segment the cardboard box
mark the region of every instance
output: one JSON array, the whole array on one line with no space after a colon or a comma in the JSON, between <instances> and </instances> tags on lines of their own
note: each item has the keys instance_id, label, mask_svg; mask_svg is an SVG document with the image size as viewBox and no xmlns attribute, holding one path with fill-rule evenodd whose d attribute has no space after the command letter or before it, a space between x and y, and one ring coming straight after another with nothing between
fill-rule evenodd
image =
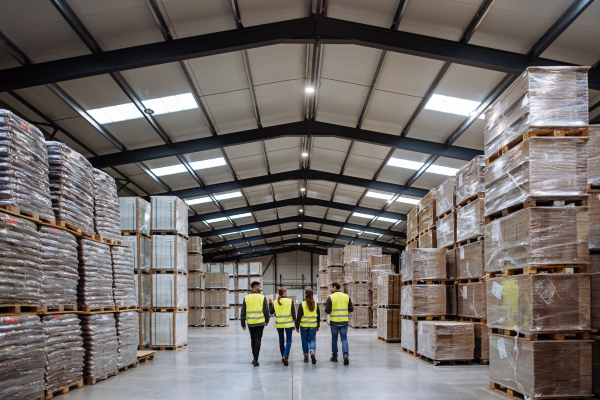
<instances>
[{"instance_id":1,"label":"cardboard box","mask_svg":"<svg viewBox=\"0 0 600 400\"><path fill-rule=\"evenodd\" d=\"M387 274L381 274L378 276L377 289L376 291L377 295L377 304L383 306L389 306L400 307L402 296L401 275L397 274Z\"/></svg>"},{"instance_id":2,"label":"cardboard box","mask_svg":"<svg viewBox=\"0 0 600 400\"><path fill-rule=\"evenodd\" d=\"M228 297L230 292L227 290L205 290L204 295L204 307L228 307L229 305Z\"/></svg>"},{"instance_id":3,"label":"cardboard box","mask_svg":"<svg viewBox=\"0 0 600 400\"><path fill-rule=\"evenodd\" d=\"M416 215L416 217L407 221L407 232L411 232L413 231L418 233L418 218Z\"/></svg>"},{"instance_id":4,"label":"cardboard box","mask_svg":"<svg viewBox=\"0 0 600 400\"><path fill-rule=\"evenodd\" d=\"M455 271L448 271L446 263L446 249L439 249L419 248L404 251L402 257L403 262L402 277L402 281L425 280L440 280L453 279L455 275Z\"/></svg>"},{"instance_id":5,"label":"cardboard box","mask_svg":"<svg viewBox=\"0 0 600 400\"><path fill-rule=\"evenodd\" d=\"M328 266L328 256L324 255L320 255L319 258L319 271L326 271Z\"/></svg>"},{"instance_id":6,"label":"cardboard box","mask_svg":"<svg viewBox=\"0 0 600 400\"><path fill-rule=\"evenodd\" d=\"M594 340L592 344L592 391L596 396L600 395L600 340Z\"/></svg>"},{"instance_id":7,"label":"cardboard box","mask_svg":"<svg viewBox=\"0 0 600 400\"><path fill-rule=\"evenodd\" d=\"M439 217L443 214L456 208L455 194L456 192L456 179L454 175L445 181L437 187L436 208L436 216Z\"/></svg>"},{"instance_id":8,"label":"cardboard box","mask_svg":"<svg viewBox=\"0 0 600 400\"><path fill-rule=\"evenodd\" d=\"M477 283L460 284L457 289L458 291L458 316L472 318L478 318L483 319L487 318L486 287L486 282L479 282Z\"/></svg>"},{"instance_id":9,"label":"cardboard box","mask_svg":"<svg viewBox=\"0 0 600 400\"><path fill-rule=\"evenodd\" d=\"M170 346L179 347L188 344L187 334L188 324L188 311L184 312L155 312L151 313L151 344L154 346Z\"/></svg>"},{"instance_id":10,"label":"cardboard box","mask_svg":"<svg viewBox=\"0 0 600 400\"><path fill-rule=\"evenodd\" d=\"M151 196L151 231L164 232L174 232L187 237L188 235L188 206L183 200L176 196Z\"/></svg>"},{"instance_id":11,"label":"cardboard box","mask_svg":"<svg viewBox=\"0 0 600 400\"><path fill-rule=\"evenodd\" d=\"M475 333L475 344L474 355L475 359L482 360L489 360L489 328L484 324L474 323Z\"/></svg>"},{"instance_id":12,"label":"cardboard box","mask_svg":"<svg viewBox=\"0 0 600 400\"><path fill-rule=\"evenodd\" d=\"M229 321L229 309L223 308L218 309L205 309L205 327L214 326L223 326L228 325Z\"/></svg>"},{"instance_id":13,"label":"cardboard box","mask_svg":"<svg viewBox=\"0 0 600 400\"><path fill-rule=\"evenodd\" d=\"M484 156L477 156L468 163L468 164L462 167L456 175L456 204L459 205L464 201L485 192L484 170L485 162Z\"/></svg>"},{"instance_id":14,"label":"cardboard box","mask_svg":"<svg viewBox=\"0 0 600 400\"><path fill-rule=\"evenodd\" d=\"M354 311L349 314L349 327L369 327L369 311L370 311L368 306L354 306Z\"/></svg>"},{"instance_id":15,"label":"cardboard box","mask_svg":"<svg viewBox=\"0 0 600 400\"><path fill-rule=\"evenodd\" d=\"M475 331L474 324L461 322L447 321L418 321L418 348L417 352L421 355L434 360L470 360L474 358L475 338Z\"/></svg>"},{"instance_id":16,"label":"cardboard box","mask_svg":"<svg viewBox=\"0 0 600 400\"><path fill-rule=\"evenodd\" d=\"M203 267L203 258L202 254L188 254L187 257L187 265L188 271L207 272Z\"/></svg>"},{"instance_id":17,"label":"cardboard box","mask_svg":"<svg viewBox=\"0 0 600 400\"><path fill-rule=\"evenodd\" d=\"M367 267L368 271L379 270L393 270L393 266L391 260L391 255L369 255L367 261Z\"/></svg>"},{"instance_id":18,"label":"cardboard box","mask_svg":"<svg viewBox=\"0 0 600 400\"><path fill-rule=\"evenodd\" d=\"M401 332L401 315L399 309L377 308L377 331L378 337L387 340L400 341L402 337Z\"/></svg>"},{"instance_id":19,"label":"cardboard box","mask_svg":"<svg viewBox=\"0 0 600 400\"><path fill-rule=\"evenodd\" d=\"M187 276L176 274L152 274L152 308L172 308L183 309L188 308L187 294L188 294Z\"/></svg>"},{"instance_id":20,"label":"cardboard box","mask_svg":"<svg viewBox=\"0 0 600 400\"><path fill-rule=\"evenodd\" d=\"M332 247L328 248L328 265L329 267L334 266L342 266L344 263L344 249L342 248L335 248Z\"/></svg>"},{"instance_id":21,"label":"cardboard box","mask_svg":"<svg viewBox=\"0 0 600 400\"><path fill-rule=\"evenodd\" d=\"M427 207L432 206L433 206L433 210L435 210L437 193L436 189L435 188L431 190L419 201L418 208L419 213L423 212ZM435 211L433 212L435 215Z\"/></svg>"},{"instance_id":22,"label":"cardboard box","mask_svg":"<svg viewBox=\"0 0 600 400\"><path fill-rule=\"evenodd\" d=\"M205 292L201 290L188 290L188 303L190 308L193 308L204 307L205 302L204 297Z\"/></svg>"},{"instance_id":23,"label":"cardboard box","mask_svg":"<svg viewBox=\"0 0 600 400\"><path fill-rule=\"evenodd\" d=\"M239 277L238 275L237 280L237 290L248 291L250 290L250 282L249 277Z\"/></svg>"},{"instance_id":24,"label":"cardboard box","mask_svg":"<svg viewBox=\"0 0 600 400\"><path fill-rule=\"evenodd\" d=\"M188 245L187 252L190 253L202 253L202 238L198 236L190 236L188 239Z\"/></svg>"},{"instance_id":25,"label":"cardboard box","mask_svg":"<svg viewBox=\"0 0 600 400\"><path fill-rule=\"evenodd\" d=\"M408 220L414 220L418 219L419 207L419 205L417 205L411 209L408 214Z\"/></svg>"},{"instance_id":26,"label":"cardboard box","mask_svg":"<svg viewBox=\"0 0 600 400\"><path fill-rule=\"evenodd\" d=\"M435 215L435 205L430 205L421 211L418 216L419 224L418 232L422 232L428 228L432 228L436 226L435 224L437 219Z\"/></svg>"},{"instance_id":27,"label":"cardboard box","mask_svg":"<svg viewBox=\"0 0 600 400\"><path fill-rule=\"evenodd\" d=\"M441 248L445 248L453 245L456 241L456 213L452 213L440 219L436 222L437 232L437 247Z\"/></svg>"},{"instance_id":28,"label":"cardboard box","mask_svg":"<svg viewBox=\"0 0 600 400\"><path fill-rule=\"evenodd\" d=\"M204 315L205 310L201 308L197 308L193 309L190 309L188 313L188 322L189 326L203 326L205 318Z\"/></svg>"},{"instance_id":29,"label":"cardboard box","mask_svg":"<svg viewBox=\"0 0 600 400\"><path fill-rule=\"evenodd\" d=\"M249 264L249 275L253 276L257 275L262 276L262 271L263 271L261 262L252 262L250 263Z\"/></svg>"},{"instance_id":30,"label":"cardboard box","mask_svg":"<svg viewBox=\"0 0 600 400\"><path fill-rule=\"evenodd\" d=\"M447 302L448 290L454 289L454 285L435 285L406 285L402 287L401 311L402 315L413 316L443 316L447 315Z\"/></svg>"},{"instance_id":31,"label":"cardboard box","mask_svg":"<svg viewBox=\"0 0 600 400\"><path fill-rule=\"evenodd\" d=\"M337 267L331 267L331 265L328 269L327 284L329 287L332 283L336 282L340 284L341 286L343 283L343 269L341 266Z\"/></svg>"},{"instance_id":32,"label":"cardboard box","mask_svg":"<svg viewBox=\"0 0 600 400\"><path fill-rule=\"evenodd\" d=\"M200 272L192 272L188 273L188 289L195 289L197 290L204 289L204 273Z\"/></svg>"},{"instance_id":33,"label":"cardboard box","mask_svg":"<svg viewBox=\"0 0 600 400\"><path fill-rule=\"evenodd\" d=\"M457 213L456 230L456 241L460 242L469 239L483 236L485 231L485 199L481 198L481 199L474 200L470 203L458 209Z\"/></svg>"},{"instance_id":34,"label":"cardboard box","mask_svg":"<svg viewBox=\"0 0 600 400\"><path fill-rule=\"evenodd\" d=\"M150 346L151 342L151 312L144 311L140 313L139 325L139 346L145 347Z\"/></svg>"},{"instance_id":35,"label":"cardboard box","mask_svg":"<svg viewBox=\"0 0 600 400\"><path fill-rule=\"evenodd\" d=\"M401 347L416 353L418 344L418 321L414 321L407 319L401 319Z\"/></svg>"},{"instance_id":36,"label":"cardboard box","mask_svg":"<svg viewBox=\"0 0 600 400\"><path fill-rule=\"evenodd\" d=\"M237 270L238 276L248 276L249 274L249 267L248 263L238 263Z\"/></svg>"},{"instance_id":37,"label":"cardboard box","mask_svg":"<svg viewBox=\"0 0 600 400\"><path fill-rule=\"evenodd\" d=\"M362 259L361 251L362 247L358 245L346 245L343 250L344 256L344 264L348 264L353 261L361 261Z\"/></svg>"},{"instance_id":38,"label":"cardboard box","mask_svg":"<svg viewBox=\"0 0 600 400\"><path fill-rule=\"evenodd\" d=\"M137 304L139 308L146 310L152 307L152 274L136 274L134 282L137 283L135 290L137 294Z\"/></svg>"},{"instance_id":39,"label":"cardboard box","mask_svg":"<svg viewBox=\"0 0 600 400\"><path fill-rule=\"evenodd\" d=\"M418 244L418 248L436 248L438 247L437 243L437 234L436 230L430 230L429 232L423 233L419 236L417 241L416 243Z\"/></svg>"},{"instance_id":40,"label":"cardboard box","mask_svg":"<svg viewBox=\"0 0 600 400\"><path fill-rule=\"evenodd\" d=\"M457 279L463 279L480 278L485 276L484 265L484 241L480 240L472 243L466 244L455 249L456 255L456 263Z\"/></svg>"},{"instance_id":41,"label":"cardboard box","mask_svg":"<svg viewBox=\"0 0 600 400\"><path fill-rule=\"evenodd\" d=\"M592 329L600 329L600 273L595 273L590 276L591 284L591 320L590 324Z\"/></svg>"},{"instance_id":42,"label":"cardboard box","mask_svg":"<svg viewBox=\"0 0 600 400\"><path fill-rule=\"evenodd\" d=\"M344 279L345 283L358 282L369 282L369 272L367 266L367 262L357 261L352 261L346 265L344 269Z\"/></svg>"},{"instance_id":43,"label":"cardboard box","mask_svg":"<svg viewBox=\"0 0 600 400\"><path fill-rule=\"evenodd\" d=\"M149 202L139 197L119 197L120 218L121 222L120 226L120 230L125 231L136 231L148 236L150 235L151 219L151 206Z\"/></svg>"},{"instance_id":44,"label":"cardboard box","mask_svg":"<svg viewBox=\"0 0 600 400\"><path fill-rule=\"evenodd\" d=\"M152 235L152 269L157 270L170 270L187 271L187 240L177 235Z\"/></svg>"},{"instance_id":45,"label":"cardboard box","mask_svg":"<svg viewBox=\"0 0 600 400\"><path fill-rule=\"evenodd\" d=\"M326 270L320 270L318 273L318 277L319 287L322 288L327 288L328 284L328 271Z\"/></svg>"},{"instance_id":46,"label":"cardboard box","mask_svg":"<svg viewBox=\"0 0 600 400\"><path fill-rule=\"evenodd\" d=\"M600 250L600 193L594 193L588 195L588 215L589 237L589 250Z\"/></svg>"},{"instance_id":47,"label":"cardboard box","mask_svg":"<svg viewBox=\"0 0 600 400\"><path fill-rule=\"evenodd\" d=\"M223 271L224 273L228 273L230 277L237 276L237 270L236 265L237 264L229 262L231 263L223 263Z\"/></svg>"},{"instance_id":48,"label":"cardboard box","mask_svg":"<svg viewBox=\"0 0 600 400\"><path fill-rule=\"evenodd\" d=\"M382 256L383 254L383 249L382 247L374 246L369 246L367 247L362 247L361 250L361 261L366 262L368 262L369 257L372 256Z\"/></svg>"},{"instance_id":49,"label":"cardboard box","mask_svg":"<svg viewBox=\"0 0 600 400\"><path fill-rule=\"evenodd\" d=\"M228 289L229 285L229 275L226 273L204 273L205 283L205 290L212 289Z\"/></svg>"},{"instance_id":50,"label":"cardboard box","mask_svg":"<svg viewBox=\"0 0 600 400\"><path fill-rule=\"evenodd\" d=\"M368 283L350 283L347 287L348 292L347 293L354 305L368 305L369 301Z\"/></svg>"},{"instance_id":51,"label":"cardboard box","mask_svg":"<svg viewBox=\"0 0 600 400\"><path fill-rule=\"evenodd\" d=\"M151 239L143 236L137 235L132 236L122 236L121 238L123 241L123 245L133 247L134 263L134 269L141 271L147 271L149 272L152 267L151 265L152 257L152 243Z\"/></svg>"}]
</instances>

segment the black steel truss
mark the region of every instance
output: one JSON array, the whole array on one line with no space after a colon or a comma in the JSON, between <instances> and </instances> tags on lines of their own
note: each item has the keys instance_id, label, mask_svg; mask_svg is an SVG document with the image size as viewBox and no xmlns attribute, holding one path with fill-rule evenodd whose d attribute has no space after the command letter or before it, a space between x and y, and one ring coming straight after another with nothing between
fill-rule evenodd
<instances>
[{"instance_id":1,"label":"black steel truss","mask_svg":"<svg viewBox=\"0 0 600 400\"><path fill-rule=\"evenodd\" d=\"M235 254L247 251L256 250L267 248L276 247L288 244L298 245L296 244L300 242L300 246L308 244L325 247L331 247L340 248L344 247L344 245L327 242L319 241L311 239L298 238L298 240L294 239L282 240L276 242L268 243L240 248L206 253L203 253L204 257L217 257L219 256Z\"/></svg>"},{"instance_id":2,"label":"black steel truss","mask_svg":"<svg viewBox=\"0 0 600 400\"><path fill-rule=\"evenodd\" d=\"M227 257L218 259L219 262L224 262L245 259L258 257L270 255L273 255L291 252L300 251L322 255L326 255L327 253L326 249L321 249L313 247L305 246L290 246L277 249L261 250L257 252L253 253L245 253L234 256Z\"/></svg>"}]
</instances>

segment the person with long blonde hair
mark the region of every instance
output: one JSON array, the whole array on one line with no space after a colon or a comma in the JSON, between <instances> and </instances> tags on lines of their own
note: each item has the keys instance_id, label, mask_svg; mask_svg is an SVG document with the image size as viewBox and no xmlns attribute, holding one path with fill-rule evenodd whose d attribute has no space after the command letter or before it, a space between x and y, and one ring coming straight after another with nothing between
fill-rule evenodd
<instances>
[{"instance_id":1,"label":"person with long blonde hair","mask_svg":"<svg viewBox=\"0 0 600 400\"><path fill-rule=\"evenodd\" d=\"M287 297L287 289L284 287L279 287L278 292L279 298L274 302L269 298L269 311L271 315L275 315L276 319L276 326L279 337L280 350L282 357L282 361L285 366L288 366L288 362L292 340L292 332L294 328L294 324L296 319L295 306L292 300Z\"/></svg>"},{"instance_id":2,"label":"person with long blonde hair","mask_svg":"<svg viewBox=\"0 0 600 400\"><path fill-rule=\"evenodd\" d=\"M316 334L319 330L320 326L320 313L319 308L313 297L314 293L312 289L308 288L305 291L305 299L299 308L296 320L296 331L301 333L301 337L304 356L304 362L308 363L309 350L310 353L312 364L316 364Z\"/></svg>"}]
</instances>

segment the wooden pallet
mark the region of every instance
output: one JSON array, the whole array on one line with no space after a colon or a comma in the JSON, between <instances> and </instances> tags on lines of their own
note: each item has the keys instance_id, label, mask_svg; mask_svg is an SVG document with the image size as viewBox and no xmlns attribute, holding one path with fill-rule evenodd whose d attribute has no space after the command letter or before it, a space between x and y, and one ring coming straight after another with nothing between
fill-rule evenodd
<instances>
[{"instance_id":1,"label":"wooden pallet","mask_svg":"<svg viewBox=\"0 0 600 400\"><path fill-rule=\"evenodd\" d=\"M439 280L432 280L427 279L423 280L415 280L405 281L404 283L407 285L414 285L425 284L429 285L436 284L441 285L452 284L453 281Z\"/></svg>"},{"instance_id":2,"label":"wooden pallet","mask_svg":"<svg viewBox=\"0 0 600 400\"><path fill-rule=\"evenodd\" d=\"M185 239L188 240L188 236L184 235L180 233L175 230L151 230L150 233L152 235L160 235L164 236L169 235L175 235Z\"/></svg>"},{"instance_id":3,"label":"wooden pallet","mask_svg":"<svg viewBox=\"0 0 600 400\"><path fill-rule=\"evenodd\" d=\"M92 313L90 314L97 313L116 312L117 310L116 306L113 304L114 305L96 306L79 306L79 312L88 313Z\"/></svg>"},{"instance_id":4,"label":"wooden pallet","mask_svg":"<svg viewBox=\"0 0 600 400\"><path fill-rule=\"evenodd\" d=\"M127 371L131 368L135 368L139 366L139 361L135 361L137 362L131 364L127 366L121 367L117 370L120 372L124 372Z\"/></svg>"},{"instance_id":5,"label":"wooden pallet","mask_svg":"<svg viewBox=\"0 0 600 400\"><path fill-rule=\"evenodd\" d=\"M401 339L386 339L379 337L378 336L378 340L382 341L386 343L400 343L401 341Z\"/></svg>"},{"instance_id":6,"label":"wooden pallet","mask_svg":"<svg viewBox=\"0 0 600 400\"><path fill-rule=\"evenodd\" d=\"M456 212L458 210L455 208L451 208L451 209L443 213L438 216L437 217L438 221L439 220L447 216Z\"/></svg>"},{"instance_id":7,"label":"wooden pallet","mask_svg":"<svg viewBox=\"0 0 600 400\"><path fill-rule=\"evenodd\" d=\"M188 325L188 327L204 327L204 325Z\"/></svg>"},{"instance_id":8,"label":"wooden pallet","mask_svg":"<svg viewBox=\"0 0 600 400\"><path fill-rule=\"evenodd\" d=\"M486 278L466 278L462 279L456 279L453 283L457 285L462 284L466 284L475 283L486 282Z\"/></svg>"},{"instance_id":9,"label":"wooden pallet","mask_svg":"<svg viewBox=\"0 0 600 400\"><path fill-rule=\"evenodd\" d=\"M374 308L391 309L400 309L401 307L401 305L379 305Z\"/></svg>"},{"instance_id":10,"label":"wooden pallet","mask_svg":"<svg viewBox=\"0 0 600 400\"><path fill-rule=\"evenodd\" d=\"M588 205L587 195L582 196L577 196L545 198L538 197L534 198L528 198L524 201L495 212L485 217L485 223L487 224L495 220L502 218L526 208L537 207L559 207L570 206L583 207Z\"/></svg>"},{"instance_id":11,"label":"wooden pallet","mask_svg":"<svg viewBox=\"0 0 600 400\"><path fill-rule=\"evenodd\" d=\"M454 320L454 318L450 316L412 316L402 315L401 318L403 319L407 319L415 321L450 321Z\"/></svg>"},{"instance_id":12,"label":"wooden pallet","mask_svg":"<svg viewBox=\"0 0 600 400\"><path fill-rule=\"evenodd\" d=\"M188 275L188 271L173 270L155 269L151 269L150 272L152 274L169 274L184 275Z\"/></svg>"},{"instance_id":13,"label":"wooden pallet","mask_svg":"<svg viewBox=\"0 0 600 400\"><path fill-rule=\"evenodd\" d=\"M135 269L134 272L134 274L138 274L138 275L142 274L143 275L147 275L151 274L151 271L149 270Z\"/></svg>"},{"instance_id":14,"label":"wooden pallet","mask_svg":"<svg viewBox=\"0 0 600 400\"><path fill-rule=\"evenodd\" d=\"M43 216L41 216L36 212L28 212L20 209L20 207L9 205L0 205L0 209L9 213L26 219L31 220L38 222L53 224L54 221Z\"/></svg>"},{"instance_id":15,"label":"wooden pallet","mask_svg":"<svg viewBox=\"0 0 600 400\"><path fill-rule=\"evenodd\" d=\"M86 229L82 228L77 225L67 221L65 221L61 219L56 219L56 221L55 225L61 228L65 228L75 232L80 235L90 239L95 240L95 233Z\"/></svg>"},{"instance_id":16,"label":"wooden pallet","mask_svg":"<svg viewBox=\"0 0 600 400\"><path fill-rule=\"evenodd\" d=\"M15 303L9 303L5 304L0 304L0 315L10 315L29 314L33 314L40 313L42 306L39 304Z\"/></svg>"},{"instance_id":17,"label":"wooden pallet","mask_svg":"<svg viewBox=\"0 0 600 400\"><path fill-rule=\"evenodd\" d=\"M464 322L476 323L483 324L487 324L487 318L479 318L465 317L462 316L458 317L459 321Z\"/></svg>"},{"instance_id":18,"label":"wooden pallet","mask_svg":"<svg viewBox=\"0 0 600 400\"><path fill-rule=\"evenodd\" d=\"M536 333L528 334L512 330L496 328L489 328L489 334L501 335L501 336L514 338L515 337L521 338L530 341L553 340L590 340L590 331L566 331L542 333Z\"/></svg>"},{"instance_id":19,"label":"wooden pallet","mask_svg":"<svg viewBox=\"0 0 600 400\"><path fill-rule=\"evenodd\" d=\"M542 265L520 268L502 270L502 277L516 276L521 275L550 274L561 274L568 273L572 269L573 273L587 273L587 264L563 264L561 265ZM486 275L486 279L493 279L498 272L488 272Z\"/></svg>"},{"instance_id":20,"label":"wooden pallet","mask_svg":"<svg viewBox=\"0 0 600 400\"><path fill-rule=\"evenodd\" d=\"M420 359L428 363L435 366L440 365L472 365L474 360L473 359L467 360L435 360L421 354Z\"/></svg>"},{"instance_id":21,"label":"wooden pallet","mask_svg":"<svg viewBox=\"0 0 600 400\"><path fill-rule=\"evenodd\" d=\"M206 324L202 326L207 327L229 327L229 324L222 325L222 324L206 325Z\"/></svg>"},{"instance_id":22,"label":"wooden pallet","mask_svg":"<svg viewBox=\"0 0 600 400\"><path fill-rule=\"evenodd\" d=\"M475 237L455 242L454 247L454 249L457 249L468 244L479 242L484 240L484 236L477 236L479 237Z\"/></svg>"},{"instance_id":23,"label":"wooden pallet","mask_svg":"<svg viewBox=\"0 0 600 400\"><path fill-rule=\"evenodd\" d=\"M401 349L402 351L407 353L415 357L419 357L420 355L420 354L414 351L401 347Z\"/></svg>"},{"instance_id":24,"label":"wooden pallet","mask_svg":"<svg viewBox=\"0 0 600 400\"><path fill-rule=\"evenodd\" d=\"M481 365L489 365L489 360L487 359L475 359L475 363L477 363Z\"/></svg>"},{"instance_id":25,"label":"wooden pallet","mask_svg":"<svg viewBox=\"0 0 600 400\"><path fill-rule=\"evenodd\" d=\"M150 238L150 236L142 233L138 231L126 230L122 230L124 231L121 231L122 236L142 236L148 238Z\"/></svg>"},{"instance_id":26,"label":"wooden pallet","mask_svg":"<svg viewBox=\"0 0 600 400\"><path fill-rule=\"evenodd\" d=\"M144 363L149 361L154 360L156 352L157 351L138 351L137 354L137 358L139 363Z\"/></svg>"},{"instance_id":27,"label":"wooden pallet","mask_svg":"<svg viewBox=\"0 0 600 400\"><path fill-rule=\"evenodd\" d=\"M483 193L479 193L481 194L474 195L464 199L458 204L457 205L457 210L467 205L476 200L485 198L485 194Z\"/></svg>"},{"instance_id":28,"label":"wooden pallet","mask_svg":"<svg viewBox=\"0 0 600 400\"><path fill-rule=\"evenodd\" d=\"M561 128L557 127L555 128L543 128L530 130L521 136L513 140L496 152L490 155L485 161L485 167L487 167L514 148L533 137L588 137L588 128Z\"/></svg>"},{"instance_id":29,"label":"wooden pallet","mask_svg":"<svg viewBox=\"0 0 600 400\"><path fill-rule=\"evenodd\" d=\"M65 394L70 393L68 392L72 389L76 389L81 388L84 386L83 378L79 380L52 390L50 391L46 391L45 399L48 400L53 399L54 395Z\"/></svg>"},{"instance_id":30,"label":"wooden pallet","mask_svg":"<svg viewBox=\"0 0 600 400\"><path fill-rule=\"evenodd\" d=\"M350 328L355 329L368 329L371 327L365 326L367 327L363 326L354 326L348 325Z\"/></svg>"},{"instance_id":31,"label":"wooden pallet","mask_svg":"<svg viewBox=\"0 0 600 400\"><path fill-rule=\"evenodd\" d=\"M85 378L85 384L88 385L94 385L98 382L105 380L112 376L118 375L119 374L118 370L116 370L114 371L101 377L95 378L90 378L92 377Z\"/></svg>"},{"instance_id":32,"label":"wooden pallet","mask_svg":"<svg viewBox=\"0 0 600 400\"><path fill-rule=\"evenodd\" d=\"M95 240L106 244L113 245L123 245L123 240L120 238L111 238L103 237L102 235L96 234L94 238Z\"/></svg>"},{"instance_id":33,"label":"wooden pallet","mask_svg":"<svg viewBox=\"0 0 600 400\"><path fill-rule=\"evenodd\" d=\"M40 313L46 313L67 312L77 312L78 308L77 304L61 304L59 305L43 305L42 304Z\"/></svg>"},{"instance_id":34,"label":"wooden pallet","mask_svg":"<svg viewBox=\"0 0 600 400\"><path fill-rule=\"evenodd\" d=\"M149 309L150 312L188 312L190 308L180 309L176 307L168 307L162 308L158 307L154 307Z\"/></svg>"},{"instance_id":35,"label":"wooden pallet","mask_svg":"<svg viewBox=\"0 0 600 400\"><path fill-rule=\"evenodd\" d=\"M432 231L436 231L438 227L434 226L424 229L424 230L419 232L416 238L418 238Z\"/></svg>"},{"instance_id":36,"label":"wooden pallet","mask_svg":"<svg viewBox=\"0 0 600 400\"><path fill-rule=\"evenodd\" d=\"M116 310L119 311L139 311L142 309L136 305L137 306L116 306Z\"/></svg>"},{"instance_id":37,"label":"wooden pallet","mask_svg":"<svg viewBox=\"0 0 600 400\"><path fill-rule=\"evenodd\" d=\"M187 348L188 346L188 344L184 344L186 345L178 346L152 346L150 347L154 350L171 350L175 351Z\"/></svg>"},{"instance_id":38,"label":"wooden pallet","mask_svg":"<svg viewBox=\"0 0 600 400\"><path fill-rule=\"evenodd\" d=\"M513 399L521 400L530 399L530 397L526 397L521 393L515 390L505 387L500 384L490 381L490 388L496 392L503 394ZM551 396L534 397L537 399L544 400L567 400L588 399L597 398L592 395L588 396L571 396L567 397L563 396L558 397L549 395Z\"/></svg>"}]
</instances>

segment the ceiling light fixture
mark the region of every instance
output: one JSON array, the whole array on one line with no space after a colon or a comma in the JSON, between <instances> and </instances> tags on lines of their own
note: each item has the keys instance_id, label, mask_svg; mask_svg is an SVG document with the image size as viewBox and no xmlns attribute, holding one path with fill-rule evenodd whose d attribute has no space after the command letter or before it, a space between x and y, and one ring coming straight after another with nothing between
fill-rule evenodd
<instances>
[{"instance_id":1,"label":"ceiling light fixture","mask_svg":"<svg viewBox=\"0 0 600 400\"><path fill-rule=\"evenodd\" d=\"M205 203L210 202L212 202L212 199L209 197L200 197L202 198L188 199L183 200L189 205L193 205Z\"/></svg>"},{"instance_id":2,"label":"ceiling light fixture","mask_svg":"<svg viewBox=\"0 0 600 400\"><path fill-rule=\"evenodd\" d=\"M387 165L413 170L419 170L424 164L420 162L416 162L402 159L392 158L388 161ZM454 176L459 169L455 168L439 166L440 165L432 165L427 168L425 172L448 176Z\"/></svg>"},{"instance_id":3,"label":"ceiling light fixture","mask_svg":"<svg viewBox=\"0 0 600 400\"><path fill-rule=\"evenodd\" d=\"M226 163L223 157L222 157L200 161L193 162L189 164L193 170L197 170L216 167L226 165ZM157 176L163 176L175 174L180 173L188 172L188 171L183 164L178 164L169 166L157 168L152 168L151 171Z\"/></svg>"},{"instance_id":4,"label":"ceiling light fixture","mask_svg":"<svg viewBox=\"0 0 600 400\"><path fill-rule=\"evenodd\" d=\"M308 153L306 152L302 152L302 157L308 157Z\"/></svg>"},{"instance_id":5,"label":"ceiling light fixture","mask_svg":"<svg viewBox=\"0 0 600 400\"><path fill-rule=\"evenodd\" d=\"M311 94L315 92L315 89L311 86L309 86L305 88L306 93L307 93Z\"/></svg>"},{"instance_id":6,"label":"ceiling light fixture","mask_svg":"<svg viewBox=\"0 0 600 400\"><path fill-rule=\"evenodd\" d=\"M302 227L302 224L298 224L299 227Z\"/></svg>"},{"instance_id":7,"label":"ceiling light fixture","mask_svg":"<svg viewBox=\"0 0 600 400\"><path fill-rule=\"evenodd\" d=\"M399 222L399 220L383 217L379 217L376 219L380 221L394 223Z\"/></svg>"},{"instance_id":8,"label":"ceiling light fixture","mask_svg":"<svg viewBox=\"0 0 600 400\"><path fill-rule=\"evenodd\" d=\"M300 209L299 212L301 213L305 210L302 209Z\"/></svg>"},{"instance_id":9,"label":"ceiling light fixture","mask_svg":"<svg viewBox=\"0 0 600 400\"><path fill-rule=\"evenodd\" d=\"M216 200L224 200L233 198L242 197L242 193L240 192L232 192L223 194L216 195L214 196Z\"/></svg>"},{"instance_id":10,"label":"ceiling light fixture","mask_svg":"<svg viewBox=\"0 0 600 400\"><path fill-rule=\"evenodd\" d=\"M306 190L303 186L302 188L301 186L300 191L304 192Z\"/></svg>"},{"instance_id":11,"label":"ceiling light fixture","mask_svg":"<svg viewBox=\"0 0 600 400\"><path fill-rule=\"evenodd\" d=\"M248 217L252 216L252 214L250 213L243 213L245 214L241 214L230 216L231 219L234 219Z\"/></svg>"},{"instance_id":12,"label":"ceiling light fixture","mask_svg":"<svg viewBox=\"0 0 600 400\"><path fill-rule=\"evenodd\" d=\"M204 221L209 224L216 222L219 222L227 220L227 218L225 217L221 217L219 218L218 218L213 219L209 220Z\"/></svg>"}]
</instances>

